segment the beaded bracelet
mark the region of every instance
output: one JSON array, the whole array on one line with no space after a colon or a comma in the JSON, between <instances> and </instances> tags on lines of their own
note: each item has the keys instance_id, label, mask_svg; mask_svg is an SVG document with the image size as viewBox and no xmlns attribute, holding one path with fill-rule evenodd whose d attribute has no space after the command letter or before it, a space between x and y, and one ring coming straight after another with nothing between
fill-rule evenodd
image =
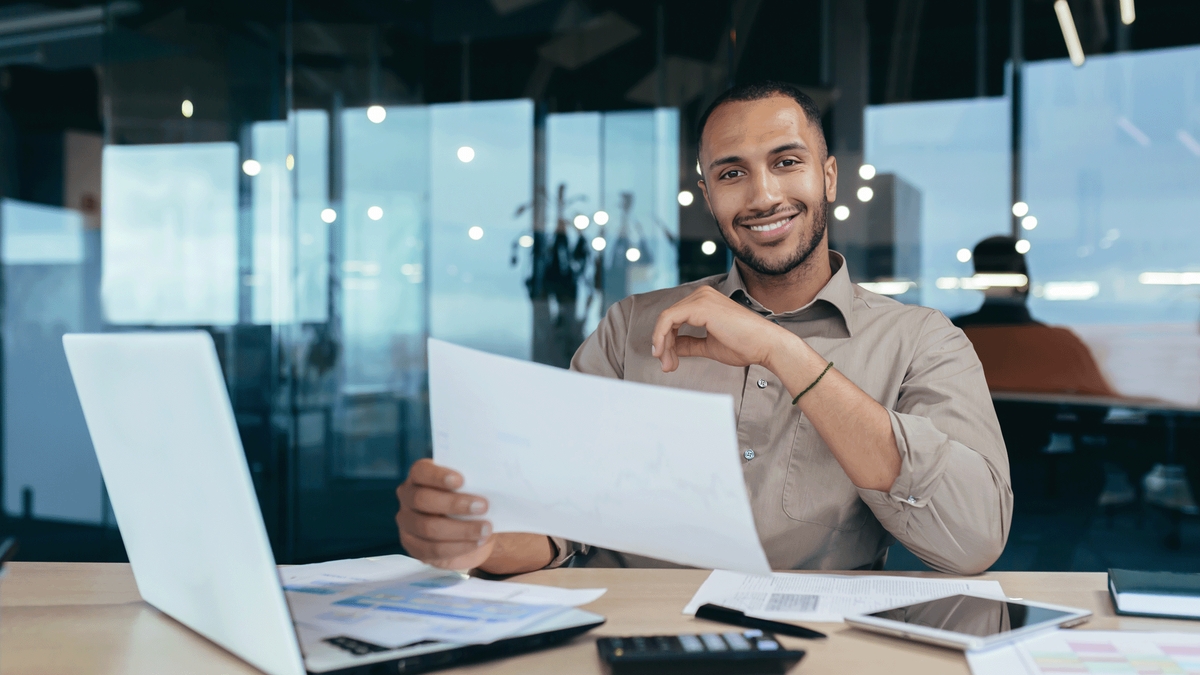
<instances>
[{"instance_id":1,"label":"beaded bracelet","mask_svg":"<svg viewBox=\"0 0 1200 675\"><path fill-rule=\"evenodd\" d=\"M830 361L820 375L806 388L797 395L792 401L792 405L795 405L803 395L807 393L817 385L829 370L833 367L834 363Z\"/></svg>"}]
</instances>

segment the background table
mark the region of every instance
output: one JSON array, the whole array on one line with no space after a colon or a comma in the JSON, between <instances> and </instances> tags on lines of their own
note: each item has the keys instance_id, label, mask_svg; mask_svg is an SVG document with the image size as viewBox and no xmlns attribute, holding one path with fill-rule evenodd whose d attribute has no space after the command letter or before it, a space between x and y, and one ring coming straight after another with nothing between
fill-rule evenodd
<instances>
[{"instance_id":1,"label":"background table","mask_svg":"<svg viewBox=\"0 0 1200 675\"><path fill-rule=\"evenodd\" d=\"M0 586L0 668L2 675L95 673L240 675L259 672L142 602L127 564L15 563ZM607 587L607 594L586 608L609 618L605 625L558 648L442 672L491 674L602 673L593 640L600 635L669 634L730 630L724 626L683 616L680 611L709 573L696 570L602 569L560 569L520 576L521 581L571 587ZM890 675L963 675L969 672L964 657L958 652L858 631L841 624L811 624L831 636L823 642L783 638L787 644L808 650L808 654L792 672L802 675L886 672ZM1105 573L1039 573L1011 572L982 575L1000 582L1007 595L1090 609L1096 616L1082 628L1105 629L1200 631L1200 623L1114 616L1106 590ZM935 578L941 575L913 573Z\"/></svg>"}]
</instances>

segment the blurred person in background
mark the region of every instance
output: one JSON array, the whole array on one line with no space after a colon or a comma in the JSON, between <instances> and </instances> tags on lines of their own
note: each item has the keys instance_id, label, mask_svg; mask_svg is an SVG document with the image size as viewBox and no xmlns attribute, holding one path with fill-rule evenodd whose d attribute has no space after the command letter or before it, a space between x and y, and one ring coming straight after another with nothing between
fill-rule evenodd
<instances>
[{"instance_id":1,"label":"blurred person in background","mask_svg":"<svg viewBox=\"0 0 1200 675\"><path fill-rule=\"evenodd\" d=\"M1064 393L1103 396L1118 396L1107 382L1088 347L1077 335L1068 328L1049 326L1034 319L1028 310L1027 299L1030 284L1025 256L1016 249L1017 240L1009 236L993 236L979 242L974 249L972 258L976 275L1025 275L1026 283L1020 286L999 286L987 288L983 305L976 312L954 318L953 323L965 331L983 365L988 386L991 391L1042 393Z\"/></svg>"}]
</instances>

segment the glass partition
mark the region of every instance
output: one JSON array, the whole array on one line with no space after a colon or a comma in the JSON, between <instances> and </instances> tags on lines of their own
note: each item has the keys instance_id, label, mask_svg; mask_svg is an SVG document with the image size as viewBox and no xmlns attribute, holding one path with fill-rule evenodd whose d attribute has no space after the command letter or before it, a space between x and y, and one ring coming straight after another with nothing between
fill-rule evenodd
<instances>
[{"instance_id":1,"label":"glass partition","mask_svg":"<svg viewBox=\"0 0 1200 675\"><path fill-rule=\"evenodd\" d=\"M972 266L958 251L972 249L978 241L996 234L1007 234L1010 228L1008 209L1011 192L1009 98L971 99L869 106L864 113L866 158L878 175L891 175L912 185L920 194L920 273L918 282L919 302L953 316L977 310L983 298L980 291L939 288L938 279L970 277ZM856 171L857 167L840 167L843 172Z\"/></svg>"},{"instance_id":2,"label":"glass partition","mask_svg":"<svg viewBox=\"0 0 1200 675\"><path fill-rule=\"evenodd\" d=\"M1200 48L1192 47L1148 52L1094 56L1080 70L1061 60L1027 65L1024 82L1023 191L1037 226L1026 231L1032 291L1030 310L1040 320L1070 326L1088 343L1113 386L1123 395L1157 397L1193 406L1200 401L1200 334L1197 329L1200 306L1200 246L1195 216L1200 209L1200 80Z\"/></svg>"}]
</instances>

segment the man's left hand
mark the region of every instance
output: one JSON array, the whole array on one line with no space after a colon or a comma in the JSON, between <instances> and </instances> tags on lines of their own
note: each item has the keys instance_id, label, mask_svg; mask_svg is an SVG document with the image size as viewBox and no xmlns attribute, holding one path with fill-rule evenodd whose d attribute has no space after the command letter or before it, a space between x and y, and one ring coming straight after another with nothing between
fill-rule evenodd
<instances>
[{"instance_id":1,"label":"man's left hand","mask_svg":"<svg viewBox=\"0 0 1200 675\"><path fill-rule=\"evenodd\" d=\"M680 357L703 357L736 367L755 365L769 367L770 355L791 340L797 340L793 334L739 304L712 287L704 286L662 312L658 319L652 335L652 354L661 360L663 372L674 372L678 367ZM679 335L678 331L684 324L705 329L708 334L703 338Z\"/></svg>"}]
</instances>

